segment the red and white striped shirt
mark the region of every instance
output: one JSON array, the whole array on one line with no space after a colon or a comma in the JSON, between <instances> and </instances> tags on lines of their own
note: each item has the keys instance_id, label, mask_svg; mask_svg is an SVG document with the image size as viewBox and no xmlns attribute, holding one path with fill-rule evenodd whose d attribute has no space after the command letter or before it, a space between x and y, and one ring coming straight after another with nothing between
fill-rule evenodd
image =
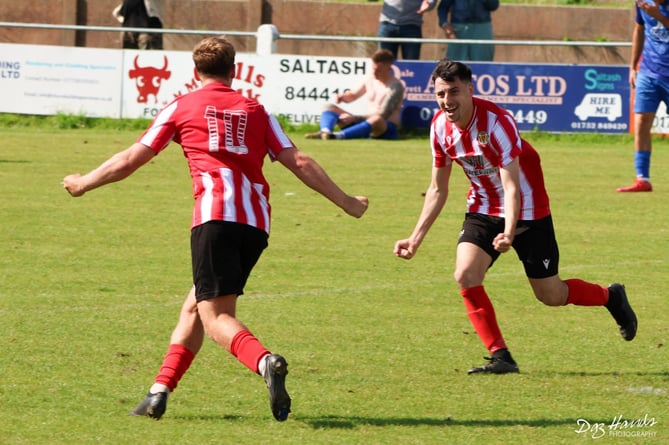
<instances>
[{"instance_id":1,"label":"red and white striped shirt","mask_svg":"<svg viewBox=\"0 0 669 445\"><path fill-rule=\"evenodd\" d=\"M431 126L430 136L434 167L444 167L454 161L462 167L470 182L470 187L467 198L468 212L500 217L504 217L504 192L499 170L518 157L520 170L520 220L537 220L550 215L549 199L545 188L539 155L529 143L521 138L515 121L509 112L489 101L474 96L474 112L471 120L465 129L461 129L447 119L443 111L439 110L434 116Z\"/></svg>"},{"instance_id":2,"label":"red and white striped shirt","mask_svg":"<svg viewBox=\"0 0 669 445\"><path fill-rule=\"evenodd\" d=\"M207 84L199 89L177 98L161 110L147 130L137 140L159 154L172 140L181 145L190 169L195 200L191 228L213 220L229 221L253 226L269 233L271 210L269 202L269 187L262 170L264 158L268 154L272 162L282 149L295 147L276 119L268 113L263 106L221 83Z\"/></svg>"}]
</instances>

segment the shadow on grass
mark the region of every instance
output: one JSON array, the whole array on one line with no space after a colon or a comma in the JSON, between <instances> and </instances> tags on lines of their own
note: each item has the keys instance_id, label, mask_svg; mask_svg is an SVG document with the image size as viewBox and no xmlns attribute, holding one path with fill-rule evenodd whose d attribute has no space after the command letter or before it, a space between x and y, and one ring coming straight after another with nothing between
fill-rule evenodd
<instances>
[{"instance_id":1,"label":"shadow on grass","mask_svg":"<svg viewBox=\"0 0 669 445\"><path fill-rule=\"evenodd\" d=\"M250 419L246 416L240 415L235 415L230 414L226 415L176 415L169 417L176 420L197 421L205 421L203 422L212 421L218 422L223 421L245 421Z\"/></svg>"},{"instance_id":2,"label":"shadow on grass","mask_svg":"<svg viewBox=\"0 0 669 445\"><path fill-rule=\"evenodd\" d=\"M321 416L301 416L297 414L292 414L288 421L304 423L314 429L353 429L363 426L375 426L379 427L400 426L412 427L421 426L447 427L452 426L479 427L512 427L516 426L537 427L547 427L576 424L573 418L567 419L477 419L461 420L450 418L426 418L398 417L376 418L372 417L327 415ZM245 421L250 420L246 415L178 415L169 417L176 420L215 422L225 421L229 422L236 421Z\"/></svg>"},{"instance_id":3,"label":"shadow on grass","mask_svg":"<svg viewBox=\"0 0 669 445\"><path fill-rule=\"evenodd\" d=\"M538 375L551 376L549 375L572 377L598 377L603 376L607 377L626 376L638 376L649 377L653 376L658 377L669 378L669 371L658 371L654 372L636 371L628 371L624 372L614 371L557 371L553 372L549 371L534 372L533 375Z\"/></svg>"},{"instance_id":4,"label":"shadow on grass","mask_svg":"<svg viewBox=\"0 0 669 445\"><path fill-rule=\"evenodd\" d=\"M533 427L547 427L565 425L574 425L574 419L491 419L460 420L449 418L376 418L352 416L353 417L337 416L320 416L318 417L296 417L296 421L304 422L313 428L352 429L362 426L377 426L381 427L390 426L439 426L446 427L451 426L486 427L524 426Z\"/></svg>"}]
</instances>

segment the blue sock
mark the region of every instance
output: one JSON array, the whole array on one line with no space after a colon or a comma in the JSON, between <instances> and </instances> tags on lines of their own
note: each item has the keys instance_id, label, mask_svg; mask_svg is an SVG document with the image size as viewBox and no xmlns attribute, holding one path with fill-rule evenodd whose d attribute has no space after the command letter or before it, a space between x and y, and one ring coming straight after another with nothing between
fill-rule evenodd
<instances>
[{"instance_id":1,"label":"blue sock","mask_svg":"<svg viewBox=\"0 0 669 445\"><path fill-rule=\"evenodd\" d=\"M650 159L651 155L651 151L635 151L634 158L636 174L637 178L649 180Z\"/></svg>"},{"instance_id":2,"label":"blue sock","mask_svg":"<svg viewBox=\"0 0 669 445\"><path fill-rule=\"evenodd\" d=\"M326 110L321 113L320 122L320 127L321 131L332 132L337 122L338 118L338 114L330 110Z\"/></svg>"},{"instance_id":3,"label":"blue sock","mask_svg":"<svg viewBox=\"0 0 669 445\"><path fill-rule=\"evenodd\" d=\"M367 138L369 138L371 133L372 127L367 121L363 121L356 124L350 126L346 128L340 132L342 139Z\"/></svg>"}]
</instances>

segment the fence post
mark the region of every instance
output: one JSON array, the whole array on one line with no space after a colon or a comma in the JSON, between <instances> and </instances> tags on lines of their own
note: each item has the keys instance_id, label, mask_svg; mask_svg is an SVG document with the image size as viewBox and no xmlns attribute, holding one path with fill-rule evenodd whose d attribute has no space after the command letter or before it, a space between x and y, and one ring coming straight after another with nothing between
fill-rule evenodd
<instances>
[{"instance_id":1,"label":"fence post","mask_svg":"<svg viewBox=\"0 0 669 445\"><path fill-rule=\"evenodd\" d=\"M258 27L256 39L256 53L262 56L274 54L277 50L277 45L276 43L279 38L279 33L277 27L271 24L263 24Z\"/></svg>"},{"instance_id":2,"label":"fence post","mask_svg":"<svg viewBox=\"0 0 669 445\"><path fill-rule=\"evenodd\" d=\"M62 23L68 25L77 25L77 0L67 0L62 2ZM68 30L63 30L61 34L61 45L66 46L76 46L77 43L76 32Z\"/></svg>"}]
</instances>

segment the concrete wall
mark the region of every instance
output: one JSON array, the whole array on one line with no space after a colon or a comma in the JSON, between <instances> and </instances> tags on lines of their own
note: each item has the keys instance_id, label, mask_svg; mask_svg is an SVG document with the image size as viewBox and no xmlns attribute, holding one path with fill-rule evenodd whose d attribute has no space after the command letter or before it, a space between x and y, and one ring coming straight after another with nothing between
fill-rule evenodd
<instances>
[{"instance_id":1,"label":"concrete wall","mask_svg":"<svg viewBox=\"0 0 669 445\"><path fill-rule=\"evenodd\" d=\"M346 35L371 37L376 35L377 24L382 2L339 3L298 0L164 0L166 13L163 18L166 28L203 30L202 35L165 35L165 49L188 50L205 35L223 34L227 31L255 31L262 23L272 23L284 34ZM634 19L632 7L621 9L561 6L557 7L514 5L503 4L493 15L495 38L505 40L561 40L590 41L601 40L625 42L630 40ZM95 26L120 26L110 13L120 0L39 0L28 2L12 0L0 0L0 17L7 22L73 24ZM580 63L627 64L629 57L629 47L613 48L518 46L497 45L495 60L500 62L539 63ZM42 30L15 28L0 28L0 41L6 42L111 48L120 47L120 32ZM276 47L280 53L364 57L369 55L377 46L372 42L306 41L281 39ZM425 15L424 38L443 39L443 34L437 23L436 10ZM446 47L445 43L423 45L422 58L427 60L443 58ZM255 37L229 37L240 52L254 52L256 46Z\"/></svg>"}]
</instances>

